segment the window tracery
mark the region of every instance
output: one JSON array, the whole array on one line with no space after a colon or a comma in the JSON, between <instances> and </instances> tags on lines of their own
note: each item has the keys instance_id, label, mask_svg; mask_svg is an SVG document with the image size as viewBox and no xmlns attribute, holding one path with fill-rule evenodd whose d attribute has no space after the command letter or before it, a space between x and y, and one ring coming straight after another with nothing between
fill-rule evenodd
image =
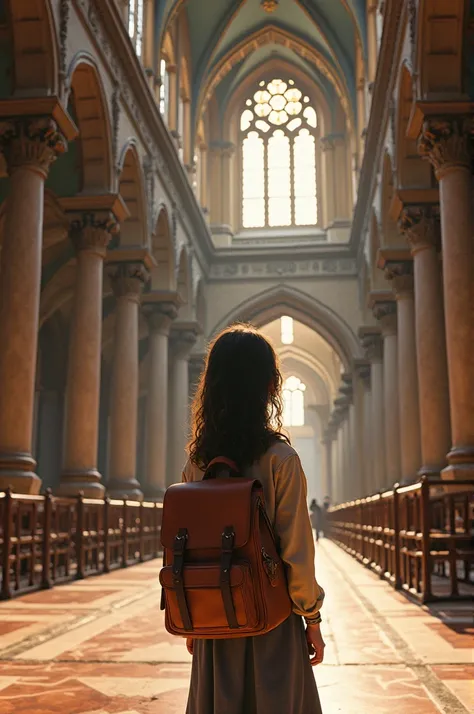
<instances>
[{"instance_id":1,"label":"window tracery","mask_svg":"<svg viewBox=\"0 0 474 714\"><path fill-rule=\"evenodd\" d=\"M314 225L318 223L316 156L317 114L308 97L297 87L292 79L286 81L276 78L269 82L262 80L257 91L246 102L246 106L241 115L240 122L242 157L242 224L244 228L253 228Z\"/></svg>"},{"instance_id":2,"label":"window tracery","mask_svg":"<svg viewBox=\"0 0 474 714\"><path fill-rule=\"evenodd\" d=\"M306 389L306 385L297 377L293 375L287 378L283 385L283 425L286 427L304 426L305 422L304 405L304 393Z\"/></svg>"}]
</instances>

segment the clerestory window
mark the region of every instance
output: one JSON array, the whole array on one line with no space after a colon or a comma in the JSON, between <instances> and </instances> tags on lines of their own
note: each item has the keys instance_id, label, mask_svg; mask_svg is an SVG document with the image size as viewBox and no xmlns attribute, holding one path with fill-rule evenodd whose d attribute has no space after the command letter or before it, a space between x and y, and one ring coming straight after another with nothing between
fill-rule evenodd
<instances>
[{"instance_id":1,"label":"clerestory window","mask_svg":"<svg viewBox=\"0 0 474 714\"><path fill-rule=\"evenodd\" d=\"M142 54L143 44L144 16L144 4L145 0L129 0L128 11L128 33L134 45L136 53L140 58Z\"/></svg>"},{"instance_id":2,"label":"clerestory window","mask_svg":"<svg viewBox=\"0 0 474 714\"><path fill-rule=\"evenodd\" d=\"M316 112L308 96L297 87L292 79L285 81L277 78L269 82L261 81L257 90L247 101L240 120L242 160L242 227L253 228L317 225L318 221L316 142L318 121Z\"/></svg>"}]
</instances>

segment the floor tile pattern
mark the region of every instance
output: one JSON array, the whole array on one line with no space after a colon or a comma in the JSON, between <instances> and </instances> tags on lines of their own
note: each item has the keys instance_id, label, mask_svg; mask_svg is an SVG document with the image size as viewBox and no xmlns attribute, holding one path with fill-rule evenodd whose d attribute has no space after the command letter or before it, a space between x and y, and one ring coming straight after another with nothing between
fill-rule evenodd
<instances>
[{"instance_id":1,"label":"floor tile pattern","mask_svg":"<svg viewBox=\"0 0 474 714\"><path fill-rule=\"evenodd\" d=\"M185 714L191 660L182 641L166 634L159 606L158 560L130 568L0 603L0 714ZM314 670L325 714L474 714L474 635L471 612L466 603L420 607L406 599L327 540L321 540L317 547L317 574L327 593L323 625L327 645L325 663Z\"/></svg>"}]
</instances>

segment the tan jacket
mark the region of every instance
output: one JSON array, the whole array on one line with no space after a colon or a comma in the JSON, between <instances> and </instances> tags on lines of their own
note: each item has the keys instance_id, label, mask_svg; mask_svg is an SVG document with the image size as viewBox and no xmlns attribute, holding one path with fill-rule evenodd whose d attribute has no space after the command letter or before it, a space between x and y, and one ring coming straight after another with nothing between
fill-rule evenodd
<instances>
[{"instance_id":1,"label":"tan jacket","mask_svg":"<svg viewBox=\"0 0 474 714\"><path fill-rule=\"evenodd\" d=\"M266 509L279 543L280 554L287 567L287 573L290 596L294 604L294 613L312 619L320 610L324 597L324 592L315 579L315 555L314 542L307 504L307 481L298 455L294 449L285 442L276 442L259 461L245 471L244 476L259 479L264 489ZM196 481L202 479L203 473L188 461L183 474L183 481Z\"/></svg>"}]
</instances>

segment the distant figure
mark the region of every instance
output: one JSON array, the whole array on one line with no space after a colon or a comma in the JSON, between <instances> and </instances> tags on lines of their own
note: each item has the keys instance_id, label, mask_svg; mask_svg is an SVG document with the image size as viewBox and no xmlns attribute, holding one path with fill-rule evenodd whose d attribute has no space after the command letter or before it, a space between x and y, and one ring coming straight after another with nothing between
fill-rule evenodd
<instances>
[{"instance_id":1,"label":"distant figure","mask_svg":"<svg viewBox=\"0 0 474 714\"><path fill-rule=\"evenodd\" d=\"M317 500L313 499L310 504L311 518L312 527L315 532L317 542L319 539L319 534L322 529L322 513L321 508L317 502Z\"/></svg>"}]
</instances>

